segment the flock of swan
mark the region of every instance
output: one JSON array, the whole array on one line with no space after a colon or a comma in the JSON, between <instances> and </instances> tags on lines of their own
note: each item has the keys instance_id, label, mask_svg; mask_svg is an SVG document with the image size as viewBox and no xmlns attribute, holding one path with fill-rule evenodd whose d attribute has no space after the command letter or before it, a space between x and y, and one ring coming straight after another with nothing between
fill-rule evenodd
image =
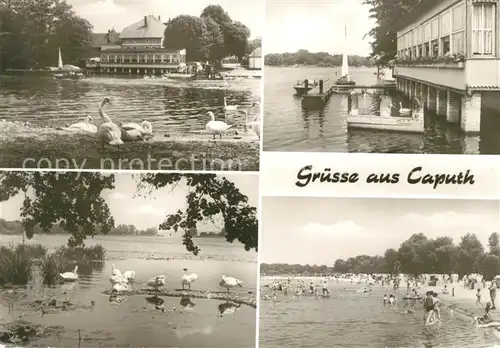
<instances>
[{"instance_id":1,"label":"flock of swan","mask_svg":"<svg viewBox=\"0 0 500 348\"><path fill-rule=\"evenodd\" d=\"M135 271L131 270L123 272L123 273L112 264L112 271L109 280L112 286L112 291L119 293L130 291L130 284L135 280ZM219 287L226 288L228 293L230 292L230 288L238 287L242 287L243 282L233 277L229 277L222 275L219 283ZM148 286L153 288L158 292L159 288L166 285L166 275L160 275L150 278L146 283ZM189 290L191 290L191 284L198 279L198 275L196 273L188 274L186 269L184 269L184 275L180 278L183 291L187 285ZM77 281L79 277L78 274L78 267L77 265L72 272L59 273L61 279L68 282Z\"/></svg>"},{"instance_id":2,"label":"flock of swan","mask_svg":"<svg viewBox=\"0 0 500 348\"><path fill-rule=\"evenodd\" d=\"M96 134L102 150L106 145L117 146L121 145L125 142L144 141L151 138L153 132L151 123L145 120L141 124L133 123L121 123L118 125L112 121L110 117L104 112L104 107L112 102L109 97L104 97L99 107L99 113L102 123L98 126L93 124L93 118L89 115L85 116L83 121L58 129L73 132L80 132ZM261 127L260 106L259 102L254 102L253 107L258 107L259 111L253 119L249 119L248 111L244 110L239 110L239 105L228 105L224 96L224 110L226 113L226 121L221 121L215 120L215 116L213 112L209 111L207 115L210 119L205 128L207 133L212 135L215 141L217 134L221 140L223 135L235 125L226 123L233 118L229 115L233 112L242 112L245 116L245 130L250 127L260 140Z\"/></svg>"}]
</instances>

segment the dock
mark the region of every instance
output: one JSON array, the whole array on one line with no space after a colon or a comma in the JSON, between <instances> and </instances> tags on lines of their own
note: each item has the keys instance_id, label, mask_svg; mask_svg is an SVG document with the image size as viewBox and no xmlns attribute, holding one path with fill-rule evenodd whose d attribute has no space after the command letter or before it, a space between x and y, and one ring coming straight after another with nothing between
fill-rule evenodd
<instances>
[{"instance_id":1,"label":"dock","mask_svg":"<svg viewBox=\"0 0 500 348\"><path fill-rule=\"evenodd\" d=\"M351 90L360 89L374 89L393 90L397 89L395 85L380 84L368 85L351 85L337 84L337 77L326 80L319 80L319 83L313 88L303 95L302 99L302 103L308 103L323 104L327 102L332 94L336 93L340 90L351 91Z\"/></svg>"}]
</instances>

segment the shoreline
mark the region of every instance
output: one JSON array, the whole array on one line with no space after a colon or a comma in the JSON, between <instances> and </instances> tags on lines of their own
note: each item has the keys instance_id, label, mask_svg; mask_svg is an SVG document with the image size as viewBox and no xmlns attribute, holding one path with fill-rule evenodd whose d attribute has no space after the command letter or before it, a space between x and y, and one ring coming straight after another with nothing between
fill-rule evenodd
<instances>
[{"instance_id":1,"label":"shoreline","mask_svg":"<svg viewBox=\"0 0 500 348\"><path fill-rule=\"evenodd\" d=\"M249 293L245 294L234 292L226 293L228 292L214 291L214 292L198 290L185 290L181 289L165 290L161 290L157 292L151 289L144 288L123 293L118 293L118 296L150 295L169 297L189 297L203 299L212 299L224 301L229 301L240 304L244 304L253 308L257 308L256 293ZM106 290L102 293L106 295L111 295L111 290Z\"/></svg>"}]
</instances>

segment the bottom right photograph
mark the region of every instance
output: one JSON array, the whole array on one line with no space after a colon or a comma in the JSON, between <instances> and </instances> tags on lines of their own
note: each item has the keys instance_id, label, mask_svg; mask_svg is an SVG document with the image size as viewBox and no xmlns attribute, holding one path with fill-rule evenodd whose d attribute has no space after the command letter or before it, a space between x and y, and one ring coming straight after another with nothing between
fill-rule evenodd
<instances>
[{"instance_id":1,"label":"bottom right photograph","mask_svg":"<svg viewBox=\"0 0 500 348\"><path fill-rule=\"evenodd\" d=\"M500 347L500 265L499 202L478 200L342 198L262 197L260 261L260 347L427 347Z\"/></svg>"}]
</instances>

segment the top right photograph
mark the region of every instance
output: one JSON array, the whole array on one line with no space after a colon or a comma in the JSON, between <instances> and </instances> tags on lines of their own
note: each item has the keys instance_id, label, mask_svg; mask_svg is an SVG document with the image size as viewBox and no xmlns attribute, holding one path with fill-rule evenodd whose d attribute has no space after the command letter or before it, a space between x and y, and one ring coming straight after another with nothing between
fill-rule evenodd
<instances>
[{"instance_id":1,"label":"top right photograph","mask_svg":"<svg viewBox=\"0 0 500 348\"><path fill-rule=\"evenodd\" d=\"M263 151L340 152L425 154L500 154L500 17L497 0L375 0L287 1L267 0L264 68L265 69Z\"/></svg>"}]
</instances>

